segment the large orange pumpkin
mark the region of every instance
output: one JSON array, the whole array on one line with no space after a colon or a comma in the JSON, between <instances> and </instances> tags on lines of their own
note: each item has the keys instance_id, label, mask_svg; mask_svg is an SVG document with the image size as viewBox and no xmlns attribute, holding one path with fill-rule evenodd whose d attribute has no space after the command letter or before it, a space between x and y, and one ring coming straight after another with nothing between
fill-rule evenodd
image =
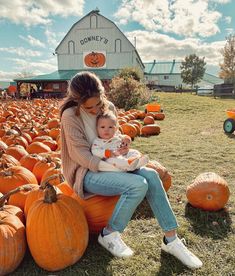
<instances>
[{"instance_id":1,"label":"large orange pumpkin","mask_svg":"<svg viewBox=\"0 0 235 276\"><path fill-rule=\"evenodd\" d=\"M25 219L24 212L18 207L13 205L5 204L7 203L6 201L8 198L8 194L2 195L4 194L0 193L0 212L4 212L3 211L9 214L16 216L20 219L23 224L25 224Z\"/></svg>"},{"instance_id":2,"label":"large orange pumpkin","mask_svg":"<svg viewBox=\"0 0 235 276\"><path fill-rule=\"evenodd\" d=\"M197 208L210 211L216 211L222 209L228 201L230 193L228 185L226 181L221 177L215 173L211 172L207 172L201 174L187 187L186 194L188 200L191 205Z\"/></svg>"},{"instance_id":3,"label":"large orange pumpkin","mask_svg":"<svg viewBox=\"0 0 235 276\"><path fill-rule=\"evenodd\" d=\"M102 53L96 52L92 52L88 54L87 54L84 59L85 65L88 67L103 67L106 61L105 55Z\"/></svg>"},{"instance_id":4,"label":"large orange pumpkin","mask_svg":"<svg viewBox=\"0 0 235 276\"><path fill-rule=\"evenodd\" d=\"M1 171L0 174L0 192L4 194L22 185L30 183L33 184L38 184L38 182L36 178L32 172L25 168L21 166L13 166L11 167Z\"/></svg>"},{"instance_id":5,"label":"large orange pumpkin","mask_svg":"<svg viewBox=\"0 0 235 276\"><path fill-rule=\"evenodd\" d=\"M122 133L127 135L131 137L133 140L136 137L138 132L135 126L129 123L124 123L126 124L122 124L120 127L122 131Z\"/></svg>"},{"instance_id":6,"label":"large orange pumpkin","mask_svg":"<svg viewBox=\"0 0 235 276\"><path fill-rule=\"evenodd\" d=\"M82 207L85 213L87 220L89 228L90 233L97 233L101 231L107 224L113 212L115 206L119 198L119 196L105 196L97 195L87 199L83 199L78 196L76 198Z\"/></svg>"},{"instance_id":7,"label":"large orange pumpkin","mask_svg":"<svg viewBox=\"0 0 235 276\"><path fill-rule=\"evenodd\" d=\"M24 256L26 249L25 228L23 224L20 219L16 216L9 212L9 209L4 208L5 197L1 197L0 202L0 247L0 275L5 275L10 273L14 271L18 266L21 262Z\"/></svg>"},{"instance_id":8,"label":"large orange pumpkin","mask_svg":"<svg viewBox=\"0 0 235 276\"><path fill-rule=\"evenodd\" d=\"M165 190L167 192L171 186L172 184L172 180L171 176L165 167L158 162L154 160L151 160L146 166L150 168L152 168L157 171L162 182Z\"/></svg>"},{"instance_id":9,"label":"large orange pumpkin","mask_svg":"<svg viewBox=\"0 0 235 276\"><path fill-rule=\"evenodd\" d=\"M82 208L76 200L63 194L57 195L55 190L50 184L46 187L44 199L40 199L34 202L29 211L27 218L26 230L29 249L36 263L41 267L49 271L55 271L63 269L77 262L81 258L87 247L88 243L88 225Z\"/></svg>"},{"instance_id":10,"label":"large orange pumpkin","mask_svg":"<svg viewBox=\"0 0 235 276\"><path fill-rule=\"evenodd\" d=\"M156 124L149 124L151 125L146 125L141 128L141 135L143 136L158 135L160 132L160 127Z\"/></svg>"}]
</instances>

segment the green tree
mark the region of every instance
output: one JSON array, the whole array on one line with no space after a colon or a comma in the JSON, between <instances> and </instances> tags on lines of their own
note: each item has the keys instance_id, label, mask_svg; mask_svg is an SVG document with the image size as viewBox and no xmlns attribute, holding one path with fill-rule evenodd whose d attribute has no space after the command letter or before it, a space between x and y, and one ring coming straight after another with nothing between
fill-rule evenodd
<instances>
[{"instance_id":1,"label":"green tree","mask_svg":"<svg viewBox=\"0 0 235 276\"><path fill-rule=\"evenodd\" d=\"M206 63L204 60L205 58L206 57L200 58L195 54L191 54L188 56L186 56L184 62L183 60L180 67L181 69L181 77L184 83L189 84L190 84L192 89L193 89L196 84L203 78L206 68L205 69Z\"/></svg>"},{"instance_id":2,"label":"green tree","mask_svg":"<svg viewBox=\"0 0 235 276\"><path fill-rule=\"evenodd\" d=\"M116 77L113 78L110 84L110 89L106 93L108 99L114 103L118 108L122 108L126 110L133 108L135 108L148 102L150 98L152 93L142 81L141 83L141 73L135 68L123 68Z\"/></svg>"},{"instance_id":3,"label":"green tree","mask_svg":"<svg viewBox=\"0 0 235 276\"><path fill-rule=\"evenodd\" d=\"M133 67L128 67L121 69L118 75L119 77L124 78L128 78L132 77L134 80L139 81L143 78L143 74L140 70L139 68Z\"/></svg>"},{"instance_id":4,"label":"green tree","mask_svg":"<svg viewBox=\"0 0 235 276\"><path fill-rule=\"evenodd\" d=\"M221 52L223 56L224 60L223 63L220 64L220 68L221 70L219 74L220 77L225 80L225 82L233 84L235 89L235 34L232 35L232 34L227 37L226 43L222 51Z\"/></svg>"}]
</instances>

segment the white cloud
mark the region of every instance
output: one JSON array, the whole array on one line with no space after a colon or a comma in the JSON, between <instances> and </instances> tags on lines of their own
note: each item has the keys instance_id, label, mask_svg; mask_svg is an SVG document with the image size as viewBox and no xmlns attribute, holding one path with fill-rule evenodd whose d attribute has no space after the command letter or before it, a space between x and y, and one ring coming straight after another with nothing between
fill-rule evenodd
<instances>
[{"instance_id":1,"label":"white cloud","mask_svg":"<svg viewBox=\"0 0 235 276\"><path fill-rule=\"evenodd\" d=\"M30 35L27 35L27 37L20 35L18 36L23 40L27 42L32 46L36 47L40 47L45 48L45 44L39 40Z\"/></svg>"},{"instance_id":2,"label":"white cloud","mask_svg":"<svg viewBox=\"0 0 235 276\"><path fill-rule=\"evenodd\" d=\"M210 9L208 4L210 0L200 0L196 1L192 0L177 0L173 1L163 0L159 1L149 0L123 0L121 5L115 15L119 23L126 23L130 21L135 21L142 25L146 30L153 31L163 31L166 33L174 33L181 36L188 37L192 37L196 36L207 37L214 35L220 31L217 24L222 15L218 11Z\"/></svg>"},{"instance_id":3,"label":"white cloud","mask_svg":"<svg viewBox=\"0 0 235 276\"><path fill-rule=\"evenodd\" d=\"M47 39L47 43L49 46L51 51L54 52L55 49L59 44L63 38L66 34L67 33L59 32L55 32L48 29L50 28L46 28L45 33Z\"/></svg>"},{"instance_id":4,"label":"white cloud","mask_svg":"<svg viewBox=\"0 0 235 276\"><path fill-rule=\"evenodd\" d=\"M52 57L52 58L45 60L35 61L23 59L15 58L7 59L13 61L15 65L14 70L19 72L26 71L31 73L35 75L38 74L43 74L57 70L57 62L55 57Z\"/></svg>"},{"instance_id":5,"label":"white cloud","mask_svg":"<svg viewBox=\"0 0 235 276\"><path fill-rule=\"evenodd\" d=\"M0 52L3 52L13 54L20 56L29 57L37 57L41 56L41 52L28 49L21 47L7 47L3 48L5 47L1 48L0 47Z\"/></svg>"},{"instance_id":6,"label":"white cloud","mask_svg":"<svg viewBox=\"0 0 235 276\"><path fill-rule=\"evenodd\" d=\"M17 24L22 24L28 26L36 25L41 24L45 25L51 23L51 18L50 20L48 16L57 15L65 17L70 15L81 16L83 12L84 0L49 0L51 1L45 0L12 0L10 1L0 0L0 4L1 8L0 13L0 20L6 19L11 21Z\"/></svg>"},{"instance_id":7,"label":"white cloud","mask_svg":"<svg viewBox=\"0 0 235 276\"><path fill-rule=\"evenodd\" d=\"M158 61L167 61L175 59L177 61L182 61L185 57L187 55L194 53L200 57L204 57L208 65L218 66L222 60L222 56L220 50L225 46L225 41L219 41L210 43L204 42L198 39L194 38L188 38L180 40L166 35L160 34L156 32L144 31L134 31L126 33L125 34L134 45L134 37L136 37L136 47L141 58L143 62L153 61L155 59Z\"/></svg>"},{"instance_id":8,"label":"white cloud","mask_svg":"<svg viewBox=\"0 0 235 276\"><path fill-rule=\"evenodd\" d=\"M11 71L13 72L0 71L0 81L12 81L14 77L17 73L18 72Z\"/></svg>"}]
</instances>

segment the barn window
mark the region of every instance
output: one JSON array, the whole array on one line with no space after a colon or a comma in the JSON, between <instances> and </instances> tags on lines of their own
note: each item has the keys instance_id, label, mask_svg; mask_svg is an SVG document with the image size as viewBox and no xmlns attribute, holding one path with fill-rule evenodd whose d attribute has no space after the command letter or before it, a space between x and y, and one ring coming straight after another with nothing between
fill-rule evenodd
<instances>
[{"instance_id":1,"label":"barn window","mask_svg":"<svg viewBox=\"0 0 235 276\"><path fill-rule=\"evenodd\" d=\"M121 40L120 39L116 39L115 42L115 52L121 52Z\"/></svg>"},{"instance_id":2,"label":"barn window","mask_svg":"<svg viewBox=\"0 0 235 276\"><path fill-rule=\"evenodd\" d=\"M68 42L68 54L75 54L75 45L74 40L73 42L72 40Z\"/></svg>"},{"instance_id":3,"label":"barn window","mask_svg":"<svg viewBox=\"0 0 235 276\"><path fill-rule=\"evenodd\" d=\"M164 77L164 81L165 80L169 79L169 76L165 75Z\"/></svg>"},{"instance_id":4,"label":"barn window","mask_svg":"<svg viewBox=\"0 0 235 276\"><path fill-rule=\"evenodd\" d=\"M94 14L90 16L90 28L93 29L97 28L98 23L98 19L96 15L94 15Z\"/></svg>"}]
</instances>

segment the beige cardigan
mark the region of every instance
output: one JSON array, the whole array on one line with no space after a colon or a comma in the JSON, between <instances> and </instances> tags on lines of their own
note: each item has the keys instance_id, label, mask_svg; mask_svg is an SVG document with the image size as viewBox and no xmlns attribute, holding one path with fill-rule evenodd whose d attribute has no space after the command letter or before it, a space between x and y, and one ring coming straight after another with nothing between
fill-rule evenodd
<instances>
[{"instance_id":1,"label":"beige cardigan","mask_svg":"<svg viewBox=\"0 0 235 276\"><path fill-rule=\"evenodd\" d=\"M65 110L61 118L61 152L62 168L64 176L68 183L74 190L79 196L84 197L89 196L84 194L83 187L83 179L85 175L88 170L95 172L97 172L99 167L99 163L101 160L99 157L93 156L90 150L90 145L86 136L85 127L83 122L80 116L76 115L76 107L72 107ZM116 111L112 103L110 103L110 110Z\"/></svg>"}]
</instances>

